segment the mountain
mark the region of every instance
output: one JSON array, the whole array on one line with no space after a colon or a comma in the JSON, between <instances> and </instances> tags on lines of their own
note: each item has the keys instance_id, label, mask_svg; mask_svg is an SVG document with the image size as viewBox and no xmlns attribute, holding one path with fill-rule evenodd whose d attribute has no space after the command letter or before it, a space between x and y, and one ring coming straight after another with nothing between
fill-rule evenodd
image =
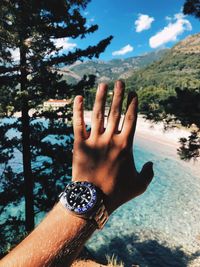
<instances>
[{"instance_id":1,"label":"mountain","mask_svg":"<svg viewBox=\"0 0 200 267\"><path fill-rule=\"evenodd\" d=\"M143 69L136 72L130 77L127 82L129 86L137 89L144 88L150 86L157 86L168 89L178 87L182 88L186 87L195 88L197 87L200 88L200 33L190 36L176 44L173 48L168 50L161 59L157 61Z\"/></svg>"},{"instance_id":2,"label":"mountain","mask_svg":"<svg viewBox=\"0 0 200 267\"><path fill-rule=\"evenodd\" d=\"M177 44L174 46L172 50L173 54L181 53L188 54L200 54L200 33L197 34L189 36L185 39L181 41Z\"/></svg>"},{"instance_id":3,"label":"mountain","mask_svg":"<svg viewBox=\"0 0 200 267\"><path fill-rule=\"evenodd\" d=\"M171 49L164 49L145 54L140 56L123 59L115 59L108 61L94 60L82 62L79 61L69 67L63 66L59 70L64 76L69 82L74 83L80 80L85 74L87 75L94 74L97 78L97 82L107 82L122 78L122 79L126 79L127 86L137 89L153 85L154 86L161 86L165 88L185 87L189 84L194 87L199 84L200 76L200 33L198 34L192 35L179 42Z\"/></svg>"},{"instance_id":4,"label":"mountain","mask_svg":"<svg viewBox=\"0 0 200 267\"><path fill-rule=\"evenodd\" d=\"M98 60L81 62L79 61L69 67L65 67L60 68L60 71L69 82L76 82L82 78L85 74L89 75L92 74L97 77L97 82L106 82L113 81L117 79L126 79L132 75L136 71L147 66L152 63L162 58L168 49L164 49L153 52L144 54L140 56L123 59L115 59L108 61L102 61Z\"/></svg>"}]
</instances>

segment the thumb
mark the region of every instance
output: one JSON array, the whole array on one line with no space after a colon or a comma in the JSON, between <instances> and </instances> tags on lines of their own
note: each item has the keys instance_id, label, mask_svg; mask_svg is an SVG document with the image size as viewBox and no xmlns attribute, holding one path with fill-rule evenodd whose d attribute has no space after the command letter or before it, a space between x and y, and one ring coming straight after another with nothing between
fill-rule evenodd
<instances>
[{"instance_id":1,"label":"thumb","mask_svg":"<svg viewBox=\"0 0 200 267\"><path fill-rule=\"evenodd\" d=\"M153 163L152 162L148 162L144 164L141 171L139 175L140 182L144 185L148 186L152 180L154 175L153 167Z\"/></svg>"}]
</instances>

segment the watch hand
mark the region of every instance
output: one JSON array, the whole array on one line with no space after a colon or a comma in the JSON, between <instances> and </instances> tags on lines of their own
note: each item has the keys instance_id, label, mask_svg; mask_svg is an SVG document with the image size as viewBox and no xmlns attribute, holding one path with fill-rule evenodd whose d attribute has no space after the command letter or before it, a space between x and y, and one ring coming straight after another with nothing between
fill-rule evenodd
<instances>
[{"instance_id":1,"label":"watch hand","mask_svg":"<svg viewBox=\"0 0 200 267\"><path fill-rule=\"evenodd\" d=\"M81 194L81 191L79 194L78 192L76 196L75 194L75 200L77 200L77 197L78 199Z\"/></svg>"},{"instance_id":2,"label":"watch hand","mask_svg":"<svg viewBox=\"0 0 200 267\"><path fill-rule=\"evenodd\" d=\"M81 196L81 200L82 198L81 203L84 201L88 202L88 200L85 196Z\"/></svg>"}]
</instances>

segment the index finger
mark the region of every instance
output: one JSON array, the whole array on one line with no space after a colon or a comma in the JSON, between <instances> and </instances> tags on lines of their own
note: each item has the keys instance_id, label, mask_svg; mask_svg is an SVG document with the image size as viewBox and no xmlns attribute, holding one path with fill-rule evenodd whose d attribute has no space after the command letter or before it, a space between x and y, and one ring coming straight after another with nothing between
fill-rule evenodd
<instances>
[{"instance_id":1,"label":"index finger","mask_svg":"<svg viewBox=\"0 0 200 267\"><path fill-rule=\"evenodd\" d=\"M76 141L81 141L85 139L86 137L86 128L84 120L83 109L83 97L81 96L76 96L74 100L73 111L73 122L74 136Z\"/></svg>"}]
</instances>

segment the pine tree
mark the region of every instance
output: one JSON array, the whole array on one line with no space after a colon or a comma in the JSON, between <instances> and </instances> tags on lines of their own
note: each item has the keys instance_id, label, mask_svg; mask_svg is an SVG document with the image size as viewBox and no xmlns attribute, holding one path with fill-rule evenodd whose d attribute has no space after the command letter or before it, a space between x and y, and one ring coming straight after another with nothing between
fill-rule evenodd
<instances>
[{"instance_id":1,"label":"pine tree","mask_svg":"<svg viewBox=\"0 0 200 267\"><path fill-rule=\"evenodd\" d=\"M173 108L175 114L179 117L182 124L186 126L190 126L195 125L196 129L193 130L188 138L181 138L180 140L181 146L178 150L179 155L183 160L198 159L200 156L200 119L199 121L200 115L200 87L192 90L189 88L182 90L176 89L177 97L173 99L171 107ZM200 19L200 0L186 0L184 4L183 11L184 15L192 15L199 19ZM177 100L178 102L178 108L177 105Z\"/></svg>"},{"instance_id":2,"label":"pine tree","mask_svg":"<svg viewBox=\"0 0 200 267\"><path fill-rule=\"evenodd\" d=\"M184 2L183 13L186 15L192 15L199 19L200 19L200 0L186 0L185 4Z\"/></svg>"},{"instance_id":3,"label":"pine tree","mask_svg":"<svg viewBox=\"0 0 200 267\"><path fill-rule=\"evenodd\" d=\"M101 52L103 52L112 39L111 36L101 41L96 45L88 47L84 49L77 48L73 51L65 53L61 53L61 48L56 47L56 40L60 38L84 38L98 29L97 25L87 26L87 21L82 14L87 5L91 1L87 0L80 1L76 0L2 0L0 3L0 87L1 112L5 115L10 114L17 111L21 111L21 119L19 128L22 134L21 142L23 159L24 192L25 196L25 223L27 232L31 231L34 227L34 197L33 192L34 184L31 149L32 143L31 136L32 134L30 124L31 119L29 113L32 108L36 109L45 100L52 98L69 98L76 94L83 93L84 88L89 86L95 79L86 77L76 85L67 84L62 78L62 76L57 70L62 64L67 65L72 64L78 60L83 60L86 58L98 57ZM20 58L16 59L12 57L13 53L18 53ZM38 112L35 116L37 118Z\"/></svg>"}]
</instances>

